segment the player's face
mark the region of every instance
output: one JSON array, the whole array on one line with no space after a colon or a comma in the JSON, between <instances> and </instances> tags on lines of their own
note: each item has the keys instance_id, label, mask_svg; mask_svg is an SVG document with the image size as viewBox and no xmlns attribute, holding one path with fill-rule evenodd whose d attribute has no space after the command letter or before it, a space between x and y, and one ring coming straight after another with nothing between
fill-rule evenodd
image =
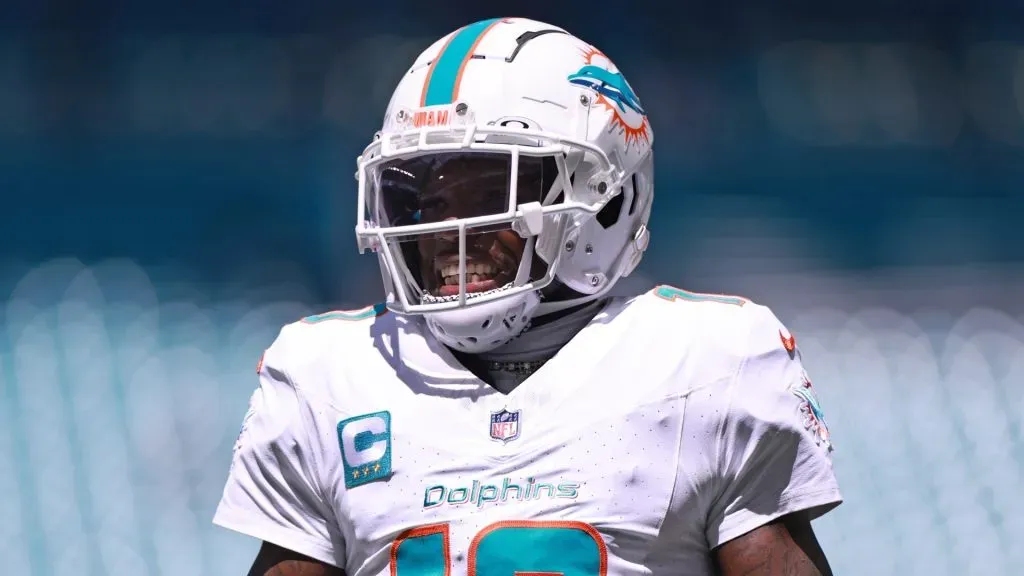
<instances>
[{"instance_id":1,"label":"player's face","mask_svg":"<svg viewBox=\"0 0 1024 576\"><path fill-rule=\"evenodd\" d=\"M426 184L420 206L424 223L451 220L505 211L510 177L508 160L504 157L467 157L449 161L436 169ZM492 290L513 281L524 253L525 240L506 226L467 233L466 246L466 290L470 293ZM418 238L422 283L433 295L446 296L457 294L459 289L459 251L458 234L453 232ZM537 200L535 193L531 199L520 196L520 203Z\"/></svg>"},{"instance_id":2,"label":"player's face","mask_svg":"<svg viewBox=\"0 0 1024 576\"><path fill-rule=\"evenodd\" d=\"M423 224L505 213L508 209L511 177L510 158L507 154L449 153L394 162L382 171L381 191L383 203L391 225ZM466 229L466 289L469 293L489 291L514 281L527 243L505 223L485 228ZM426 292L435 296L457 295L459 288L459 241L457 232L451 232L415 236L403 242L402 251L408 264ZM555 173L553 162L521 156L517 175L517 204L540 201ZM535 257L531 265L531 277L537 279L547 270L543 262Z\"/></svg>"}]
</instances>

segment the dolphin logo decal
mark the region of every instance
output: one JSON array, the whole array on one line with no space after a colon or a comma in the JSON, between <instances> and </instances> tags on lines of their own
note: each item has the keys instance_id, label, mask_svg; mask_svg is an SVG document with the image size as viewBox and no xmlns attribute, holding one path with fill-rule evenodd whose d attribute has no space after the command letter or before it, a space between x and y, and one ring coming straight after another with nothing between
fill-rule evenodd
<instances>
[{"instance_id":1,"label":"dolphin logo decal","mask_svg":"<svg viewBox=\"0 0 1024 576\"><path fill-rule=\"evenodd\" d=\"M624 113L627 108L641 115L645 115L638 98L629 86L621 73L613 72L601 67L593 65L585 65L577 72L568 76L568 81L573 84L590 88L594 90L615 104Z\"/></svg>"}]
</instances>

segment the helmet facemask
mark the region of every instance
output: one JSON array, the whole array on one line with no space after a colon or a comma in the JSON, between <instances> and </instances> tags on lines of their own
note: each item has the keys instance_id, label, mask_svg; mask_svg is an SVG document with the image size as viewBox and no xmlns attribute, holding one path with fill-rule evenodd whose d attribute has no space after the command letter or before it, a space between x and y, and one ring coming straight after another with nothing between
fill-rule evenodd
<instances>
[{"instance_id":1,"label":"helmet facemask","mask_svg":"<svg viewBox=\"0 0 1024 576\"><path fill-rule=\"evenodd\" d=\"M552 156L518 156L503 152L457 151L398 158L379 163L371 171L367 198L371 215L382 227L398 231L384 237L383 255L396 291L408 298L412 312L424 312L474 304L476 298L492 299L516 288L537 287L548 281L549 264L536 252L536 236L514 225L515 219L502 217L524 205L540 207L553 189L557 189L559 169Z\"/></svg>"},{"instance_id":2,"label":"helmet facemask","mask_svg":"<svg viewBox=\"0 0 1024 576\"><path fill-rule=\"evenodd\" d=\"M541 290L554 282L562 260L572 244L569 237L601 210L623 178L601 148L578 139L532 130L470 124L464 128L429 128L380 134L358 160L359 200L365 211L355 227L360 250L373 249L379 257L389 308L401 314L424 314L432 333L446 345L469 352L483 352L515 338L547 304L541 304ZM598 291L584 299L599 297Z\"/></svg>"}]
</instances>

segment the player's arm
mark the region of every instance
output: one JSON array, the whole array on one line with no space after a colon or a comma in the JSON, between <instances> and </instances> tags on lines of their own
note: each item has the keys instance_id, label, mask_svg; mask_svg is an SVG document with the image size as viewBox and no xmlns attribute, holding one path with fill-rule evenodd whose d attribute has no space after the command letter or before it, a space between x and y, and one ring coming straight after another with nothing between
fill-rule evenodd
<instances>
[{"instance_id":1,"label":"player's arm","mask_svg":"<svg viewBox=\"0 0 1024 576\"><path fill-rule=\"evenodd\" d=\"M264 542L247 576L344 576L344 572L339 568L268 542Z\"/></svg>"},{"instance_id":2,"label":"player's arm","mask_svg":"<svg viewBox=\"0 0 1024 576\"><path fill-rule=\"evenodd\" d=\"M265 542L249 574L310 575L342 574L337 567L344 566L344 542L320 482L317 445L309 431L315 423L286 366L293 364L299 352L289 347L289 326L265 353L259 367L259 386L252 396L242 429L235 446L228 478L214 518L216 524Z\"/></svg>"},{"instance_id":3,"label":"player's arm","mask_svg":"<svg viewBox=\"0 0 1024 576\"><path fill-rule=\"evenodd\" d=\"M748 303L754 308L749 337L731 384L723 396L715 456L715 491L708 516L707 539L723 576L828 575L832 573L809 522L837 506L842 500L832 466L830 438L817 397L787 330L767 308Z\"/></svg>"},{"instance_id":4,"label":"player's arm","mask_svg":"<svg viewBox=\"0 0 1024 576\"><path fill-rule=\"evenodd\" d=\"M806 513L798 512L780 518L727 542L715 550L715 560L721 576L832 576L832 571L812 529L810 521Z\"/></svg>"}]
</instances>

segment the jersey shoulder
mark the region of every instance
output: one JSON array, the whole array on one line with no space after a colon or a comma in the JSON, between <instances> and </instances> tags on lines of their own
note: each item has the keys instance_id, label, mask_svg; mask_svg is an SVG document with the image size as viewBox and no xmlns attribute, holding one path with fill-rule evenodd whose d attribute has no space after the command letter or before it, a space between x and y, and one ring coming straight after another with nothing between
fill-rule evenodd
<instances>
[{"instance_id":1,"label":"jersey shoulder","mask_svg":"<svg viewBox=\"0 0 1024 576\"><path fill-rule=\"evenodd\" d=\"M643 294L615 303L612 323L621 323L620 338L648 343L641 349L651 356L647 362L667 363L678 367L677 374L686 374L691 385L727 379L750 359L777 352L795 354L795 340L770 309L749 299L731 295L698 293L667 285L661 285Z\"/></svg>"},{"instance_id":2,"label":"jersey shoulder","mask_svg":"<svg viewBox=\"0 0 1024 576\"><path fill-rule=\"evenodd\" d=\"M624 302L622 306L622 313L634 314L639 320L635 327L646 332L670 337L685 342L701 342L709 346L743 355L750 354L752 345L756 349L759 332L766 332L773 335L772 344L780 344L780 333L788 340L791 336L770 308L742 296L695 292L668 285L659 285L651 290Z\"/></svg>"},{"instance_id":3,"label":"jersey shoulder","mask_svg":"<svg viewBox=\"0 0 1024 576\"><path fill-rule=\"evenodd\" d=\"M268 364L275 366L290 376L342 356L349 360L363 358L369 353L375 352L375 343L381 335L391 330L395 315L383 303L353 310L335 310L308 316L284 326L261 360L258 371Z\"/></svg>"}]
</instances>

